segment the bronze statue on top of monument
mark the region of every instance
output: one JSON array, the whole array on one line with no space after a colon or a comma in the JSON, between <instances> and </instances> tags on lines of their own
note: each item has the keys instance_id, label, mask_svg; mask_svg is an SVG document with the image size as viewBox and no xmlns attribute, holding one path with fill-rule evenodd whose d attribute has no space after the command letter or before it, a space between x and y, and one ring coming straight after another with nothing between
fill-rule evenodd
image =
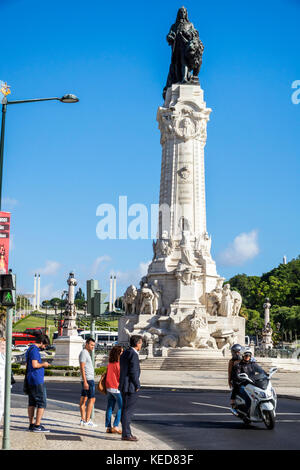
<instances>
[{"instance_id":1,"label":"bronze statue on top of monument","mask_svg":"<svg viewBox=\"0 0 300 470\"><path fill-rule=\"evenodd\" d=\"M202 62L202 56L204 48L203 44L200 39L198 31L194 28L193 24L189 21L187 11L185 7L181 7L178 11L176 21L171 27L169 34L167 36L167 40L172 49L172 58L166 85L163 92L163 97L165 98L167 88L176 83L190 83L194 84L198 83L198 76Z\"/></svg>"}]
</instances>

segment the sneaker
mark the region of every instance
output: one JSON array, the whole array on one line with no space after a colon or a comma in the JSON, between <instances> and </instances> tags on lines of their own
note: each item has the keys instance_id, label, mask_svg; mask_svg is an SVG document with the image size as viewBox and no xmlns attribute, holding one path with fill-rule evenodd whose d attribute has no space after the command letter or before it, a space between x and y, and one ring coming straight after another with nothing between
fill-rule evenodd
<instances>
[{"instance_id":1,"label":"sneaker","mask_svg":"<svg viewBox=\"0 0 300 470\"><path fill-rule=\"evenodd\" d=\"M80 426L82 427L87 423L85 421L81 419L80 422Z\"/></svg>"},{"instance_id":2,"label":"sneaker","mask_svg":"<svg viewBox=\"0 0 300 470\"><path fill-rule=\"evenodd\" d=\"M30 424L28 430L28 431L32 432L34 429L35 424L34 426L34 424Z\"/></svg>"},{"instance_id":3,"label":"sneaker","mask_svg":"<svg viewBox=\"0 0 300 470\"><path fill-rule=\"evenodd\" d=\"M231 411L233 415L238 416L238 412L237 411L234 407L231 407L230 410Z\"/></svg>"},{"instance_id":4,"label":"sneaker","mask_svg":"<svg viewBox=\"0 0 300 470\"><path fill-rule=\"evenodd\" d=\"M46 429L45 428L45 427L41 425L37 426L38 425L34 425L33 432L43 433L47 433L51 431Z\"/></svg>"},{"instance_id":5,"label":"sneaker","mask_svg":"<svg viewBox=\"0 0 300 470\"><path fill-rule=\"evenodd\" d=\"M90 420L88 422L84 423L84 427L88 428L89 429L93 428L98 427L98 425L94 423Z\"/></svg>"}]
</instances>

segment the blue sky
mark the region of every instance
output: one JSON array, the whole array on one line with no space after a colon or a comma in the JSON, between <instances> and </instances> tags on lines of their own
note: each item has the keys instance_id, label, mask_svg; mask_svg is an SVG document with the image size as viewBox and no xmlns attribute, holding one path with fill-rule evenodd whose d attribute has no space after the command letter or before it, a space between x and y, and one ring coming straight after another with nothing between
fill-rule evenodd
<instances>
[{"instance_id":1,"label":"blue sky","mask_svg":"<svg viewBox=\"0 0 300 470\"><path fill-rule=\"evenodd\" d=\"M172 1L126 2L2 0L0 4L2 36L2 63L0 79L11 85L13 99L61 96L68 91L80 97L80 103L70 105L54 102L10 106L7 113L4 166L3 209L12 211L12 246L9 263L17 275L19 292L32 293L34 272L41 272L42 299L57 295L65 288L68 273L72 269L84 290L86 279L97 278L104 291L108 291L109 276L112 271L118 275L117 294L121 295L129 283L137 283L152 255L152 240L98 240L96 208L103 202L117 206L119 196L127 196L128 206L135 203L149 205L158 203L161 155L156 115L157 107L162 105L162 92L167 76L171 53L165 37L182 2ZM202 66L199 77L207 105L212 109L205 152L207 215L208 232L212 235L212 254L217 263L218 274L228 278L238 273L259 275L278 265L285 254L288 260L299 255L299 148L300 104L292 103L292 83L300 78L300 52L299 31L300 1L286 0L241 2L235 1L202 2L191 0L184 3L205 47Z\"/></svg>"}]
</instances>

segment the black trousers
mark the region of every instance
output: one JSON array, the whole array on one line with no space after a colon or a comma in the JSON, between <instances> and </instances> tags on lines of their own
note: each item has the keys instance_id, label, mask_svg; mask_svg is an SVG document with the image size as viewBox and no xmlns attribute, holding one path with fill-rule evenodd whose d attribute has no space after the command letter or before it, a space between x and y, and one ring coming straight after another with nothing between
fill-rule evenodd
<instances>
[{"instance_id":1,"label":"black trousers","mask_svg":"<svg viewBox=\"0 0 300 470\"><path fill-rule=\"evenodd\" d=\"M122 392L122 397L123 401L121 417L122 431L122 437L129 437L132 435L130 425L133 413L134 413L135 407L137 400L138 396L138 392L128 393L126 393Z\"/></svg>"}]
</instances>

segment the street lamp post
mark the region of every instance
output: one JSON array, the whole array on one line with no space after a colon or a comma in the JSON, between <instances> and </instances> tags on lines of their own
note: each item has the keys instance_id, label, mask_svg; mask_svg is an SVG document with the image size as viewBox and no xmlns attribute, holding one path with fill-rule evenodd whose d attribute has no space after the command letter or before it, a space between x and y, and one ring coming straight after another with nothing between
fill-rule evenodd
<instances>
[{"instance_id":1,"label":"street lamp post","mask_svg":"<svg viewBox=\"0 0 300 470\"><path fill-rule=\"evenodd\" d=\"M0 210L1 212L2 198L2 186L3 164L4 144L5 128L6 114L8 105L16 104L29 103L35 102L56 100L65 103L75 103L79 101L79 100L75 95L71 94L65 94L63 97L59 98L58 97L48 98L32 99L22 100L8 101L6 94L3 98L2 103L2 121L1 126L0 149Z\"/></svg>"},{"instance_id":2,"label":"street lamp post","mask_svg":"<svg viewBox=\"0 0 300 470\"><path fill-rule=\"evenodd\" d=\"M280 329L281 325L279 321L277 324L276 322L276 328L278 333L279 339L279 347L280 345L280 339L282 339L282 335L280 333Z\"/></svg>"},{"instance_id":3,"label":"street lamp post","mask_svg":"<svg viewBox=\"0 0 300 470\"><path fill-rule=\"evenodd\" d=\"M58 335L59 336L61 336L61 319L59 320L57 315L57 311L59 304L56 300L53 304L53 305L55 312L55 318L57 318Z\"/></svg>"},{"instance_id":4,"label":"street lamp post","mask_svg":"<svg viewBox=\"0 0 300 470\"><path fill-rule=\"evenodd\" d=\"M258 331L258 325L256 321L254 322L253 323L254 328L256 339L256 346L258 349L258 333L257 335Z\"/></svg>"},{"instance_id":5,"label":"street lamp post","mask_svg":"<svg viewBox=\"0 0 300 470\"><path fill-rule=\"evenodd\" d=\"M45 319L45 334L47 334L47 316L48 306L46 302L45 307L46 312Z\"/></svg>"},{"instance_id":6,"label":"street lamp post","mask_svg":"<svg viewBox=\"0 0 300 470\"><path fill-rule=\"evenodd\" d=\"M67 299L67 297L68 291L64 290L63 291L61 297L61 304L60 321L61 335L58 336L62 336L63 319L63 309L66 307L63 304L63 299L65 295Z\"/></svg>"}]
</instances>

